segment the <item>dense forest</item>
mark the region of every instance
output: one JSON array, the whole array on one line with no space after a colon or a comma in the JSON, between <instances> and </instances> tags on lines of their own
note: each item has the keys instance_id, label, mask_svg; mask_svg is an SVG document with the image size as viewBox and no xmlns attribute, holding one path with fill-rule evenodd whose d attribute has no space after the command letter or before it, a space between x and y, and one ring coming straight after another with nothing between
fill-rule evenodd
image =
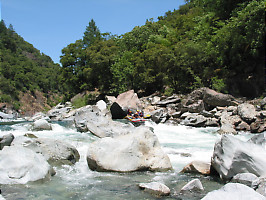
<instances>
[{"instance_id":1,"label":"dense forest","mask_svg":"<svg viewBox=\"0 0 266 200\"><path fill-rule=\"evenodd\" d=\"M56 92L60 89L58 83L60 73L61 70L59 65L54 63L49 56L43 54L29 43L27 42L20 36L15 32L13 26L11 25L7 28L3 20L0 23L0 102L12 103L17 110L20 106L19 97L21 93L30 92L33 94L36 90L42 92L46 95L50 93Z\"/></svg>"},{"instance_id":2,"label":"dense forest","mask_svg":"<svg viewBox=\"0 0 266 200\"><path fill-rule=\"evenodd\" d=\"M83 37L63 49L61 58L63 79L65 83L69 98L80 91L98 89L103 92L115 94L131 89L147 95L159 91L165 94L178 93L185 93L199 87L209 87L222 92L251 97L260 96L264 90L265 82L265 48L264 44L265 28L265 3L261 0L191 0L177 10L167 12L164 16L158 17L158 21L147 20L145 25L136 27L131 31L120 36L115 36L108 33L101 33L94 20L91 20L84 33Z\"/></svg>"},{"instance_id":3,"label":"dense forest","mask_svg":"<svg viewBox=\"0 0 266 200\"><path fill-rule=\"evenodd\" d=\"M258 97L265 91L265 2L261 0L189 0L177 10L169 11L163 16L158 17L158 20L148 19L144 26L137 26L131 31L119 36L108 33L101 33L93 18L89 23L82 38L62 49L61 66L53 63L50 57L41 53L16 33L11 25L7 28L3 20L0 25L0 102L8 102L13 104L19 109L19 93L40 91L46 95L53 93L60 93L67 100L79 92L97 90L103 93L116 95L129 89L133 89L140 94L148 95L158 91L166 95L174 93L187 93L199 87L209 87L218 91L239 96Z\"/></svg>"}]
</instances>

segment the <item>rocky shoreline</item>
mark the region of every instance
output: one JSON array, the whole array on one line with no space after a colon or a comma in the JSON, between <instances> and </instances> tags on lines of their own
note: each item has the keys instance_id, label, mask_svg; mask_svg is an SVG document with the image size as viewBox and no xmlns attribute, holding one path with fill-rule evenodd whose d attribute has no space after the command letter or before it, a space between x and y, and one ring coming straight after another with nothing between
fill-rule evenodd
<instances>
[{"instance_id":1,"label":"rocky shoreline","mask_svg":"<svg viewBox=\"0 0 266 200\"><path fill-rule=\"evenodd\" d=\"M127 109L142 110L149 115L151 120L157 123L179 124L196 127L207 127L211 126L218 127L218 133L222 134L221 139L215 144L211 163L192 162L179 173L197 173L210 176L217 176L227 183L222 189L208 193L203 199L214 199L218 194L222 194L225 199L232 199L233 195L237 196L244 191L247 197L251 196L260 199L265 199L266 195L266 149L265 144L266 132L266 98L247 102L229 95L222 94L207 88L202 88L187 95L174 95L170 97L160 97L156 95L140 98L132 90L122 94L116 98L107 96L93 105L89 105L75 110L70 103L59 104L45 114L39 113L25 120L33 122L29 129L39 131L52 129L50 121L58 121L67 120L72 121L79 132L90 132L100 139L88 145L87 160L88 167L92 170L106 172L161 171L173 170L168 155L163 152L156 136L150 128L143 126L135 127L130 123L123 123L113 120L113 112L122 117ZM23 184L41 179L48 179L56 173L53 166L74 164L81 158L76 148L62 141L42 139L32 135L15 137L11 134L0 137L0 173L2 178L0 184ZM157 196L170 195L170 190L167 186L160 183L139 183L140 188ZM199 180L195 179L191 181L181 189L180 193L192 193L204 190ZM233 137L240 131L249 131L256 134L246 143ZM119 105L112 109L113 104ZM23 162L17 163L21 158ZM15 171L12 166L16 166ZM16 156L20 156L19 160Z\"/></svg>"}]
</instances>

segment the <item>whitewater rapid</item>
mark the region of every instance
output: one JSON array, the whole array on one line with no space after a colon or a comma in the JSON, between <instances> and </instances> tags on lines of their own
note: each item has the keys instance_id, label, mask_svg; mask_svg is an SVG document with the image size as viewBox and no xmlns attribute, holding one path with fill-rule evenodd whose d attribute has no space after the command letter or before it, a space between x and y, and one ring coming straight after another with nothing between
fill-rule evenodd
<instances>
[{"instance_id":1,"label":"whitewater rapid","mask_svg":"<svg viewBox=\"0 0 266 200\"><path fill-rule=\"evenodd\" d=\"M173 166L173 171L156 173L150 172L120 173L103 173L92 171L88 168L86 157L88 147L91 142L100 139L89 133L82 133L78 132L72 123L62 122L52 124L52 131L30 131L31 123L25 123L10 125L0 125L0 136L11 133L16 137L30 133L42 138L51 138L65 141L76 147L80 155L80 161L73 166L64 166L55 168L57 173L51 180L44 183L29 183L25 185L0 185L3 196L7 199L57 199L55 200L71 199L156 199L138 189L136 185L141 182L159 181L164 183L170 187L172 191L176 191L191 179L191 175L187 175L179 173L188 163L196 160L201 161L210 162L215 142L221 137L217 132L217 128L193 128L180 125L176 126L146 122L145 125L150 127L154 130L165 153L167 153ZM206 192L220 187L220 183L215 182L209 178L202 178L206 188ZM236 136L246 142L252 135L248 133L242 133ZM171 199L171 197L165 197L164 199ZM192 196L191 199L197 199Z\"/></svg>"}]
</instances>

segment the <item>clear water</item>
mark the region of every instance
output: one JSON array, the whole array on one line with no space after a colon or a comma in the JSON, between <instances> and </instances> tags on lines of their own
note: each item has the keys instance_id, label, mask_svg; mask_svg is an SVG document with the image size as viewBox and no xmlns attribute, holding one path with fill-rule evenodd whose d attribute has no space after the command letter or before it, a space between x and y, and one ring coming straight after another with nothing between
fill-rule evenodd
<instances>
[{"instance_id":1,"label":"clear water","mask_svg":"<svg viewBox=\"0 0 266 200\"><path fill-rule=\"evenodd\" d=\"M30 123L22 123L11 125L0 125L0 136L5 134L12 133L16 136L23 135L26 133L32 133L39 137L59 139L70 143L77 148L81 156L80 161L73 166L64 166L55 168L57 173L50 180L34 182L23 185L0 185L2 191L2 195L8 200L62 200L71 199L75 200L88 199L102 200L147 199L189 199L194 200L201 199L208 192L220 188L223 184L214 178L206 176L179 173L185 165L194 160L199 160L209 162L213 151L214 143L221 137L216 132L216 128L194 128L182 126L173 126L161 124L156 125L146 121L146 125L152 127L160 142L163 149L168 155L173 166L174 171L162 172L145 172L123 173L103 173L92 171L88 168L86 160L86 154L89 143L99 139L89 133L78 133L71 123L63 122L59 122L52 125L53 131L43 131L35 132L29 131ZM171 190L171 196L159 198L139 190L138 184L144 182L151 182L156 181L166 184ZM185 195L178 193L183 186L194 178L199 178L204 186L205 191L197 194ZM236 136L245 141L252 136L251 134L243 133Z\"/></svg>"}]
</instances>

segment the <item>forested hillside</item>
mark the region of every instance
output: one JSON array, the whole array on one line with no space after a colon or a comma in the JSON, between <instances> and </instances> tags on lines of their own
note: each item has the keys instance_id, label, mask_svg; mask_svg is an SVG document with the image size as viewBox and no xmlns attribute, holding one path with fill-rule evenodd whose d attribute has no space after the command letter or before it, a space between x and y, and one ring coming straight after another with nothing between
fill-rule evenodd
<instances>
[{"instance_id":1,"label":"forested hillside","mask_svg":"<svg viewBox=\"0 0 266 200\"><path fill-rule=\"evenodd\" d=\"M164 16L158 17L157 23L152 19L146 21L144 26L136 26L132 31L120 36L114 36L108 33L101 33L93 20L90 21L82 38L64 48L61 57L63 76L68 97L82 91L98 89L103 92L117 94L131 88L147 95L157 91L167 94L176 93L185 93L197 88L204 86L223 92L241 96L253 97L261 95L265 86L265 45L265 3L261 0L219 0L191 0L177 10L167 12Z\"/></svg>"},{"instance_id":2,"label":"forested hillside","mask_svg":"<svg viewBox=\"0 0 266 200\"><path fill-rule=\"evenodd\" d=\"M25 93L31 93L34 95L35 91L41 92L47 95L50 93L54 93L59 90L58 77L60 74L60 66L52 61L50 57L43 54L26 41L20 36L16 33L11 24L8 29L2 19L0 26L0 103L2 102L10 103L14 105L17 110L20 106L19 97Z\"/></svg>"}]
</instances>

